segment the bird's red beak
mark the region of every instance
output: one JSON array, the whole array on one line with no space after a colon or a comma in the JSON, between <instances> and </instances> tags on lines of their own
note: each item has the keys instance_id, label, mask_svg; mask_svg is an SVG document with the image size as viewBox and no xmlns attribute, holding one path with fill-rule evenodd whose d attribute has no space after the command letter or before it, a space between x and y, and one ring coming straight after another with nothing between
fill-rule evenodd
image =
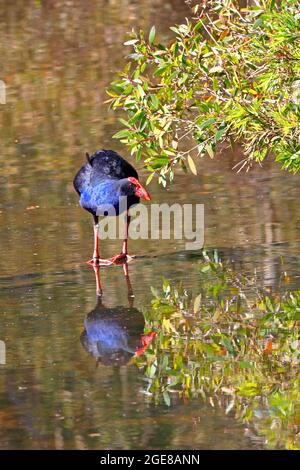
<instances>
[{"instance_id":1,"label":"bird's red beak","mask_svg":"<svg viewBox=\"0 0 300 470\"><path fill-rule=\"evenodd\" d=\"M147 191L136 178L132 177L129 177L128 180L132 182L135 185L136 189L135 195L146 200L151 200L150 194Z\"/></svg>"},{"instance_id":2,"label":"bird's red beak","mask_svg":"<svg viewBox=\"0 0 300 470\"><path fill-rule=\"evenodd\" d=\"M139 197L149 201L151 198L149 194L145 188L140 184L139 183L139 187L138 185L135 195Z\"/></svg>"}]
</instances>

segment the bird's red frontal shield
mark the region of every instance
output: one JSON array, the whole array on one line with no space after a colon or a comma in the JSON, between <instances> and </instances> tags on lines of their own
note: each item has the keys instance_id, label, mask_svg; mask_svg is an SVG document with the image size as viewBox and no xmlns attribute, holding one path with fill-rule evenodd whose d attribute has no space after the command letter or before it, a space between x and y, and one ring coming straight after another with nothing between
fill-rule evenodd
<instances>
[{"instance_id":1,"label":"bird's red frontal shield","mask_svg":"<svg viewBox=\"0 0 300 470\"><path fill-rule=\"evenodd\" d=\"M150 194L147 191L136 178L132 177L129 177L128 180L135 185L136 189L136 191L135 195L146 200L151 200Z\"/></svg>"}]
</instances>

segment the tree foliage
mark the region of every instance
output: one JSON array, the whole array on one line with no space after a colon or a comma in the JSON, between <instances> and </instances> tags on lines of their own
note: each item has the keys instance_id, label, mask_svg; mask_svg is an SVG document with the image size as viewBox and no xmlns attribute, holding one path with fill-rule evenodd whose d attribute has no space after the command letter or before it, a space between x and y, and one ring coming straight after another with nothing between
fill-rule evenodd
<instances>
[{"instance_id":1,"label":"tree foliage","mask_svg":"<svg viewBox=\"0 0 300 470\"><path fill-rule=\"evenodd\" d=\"M137 159L143 158L150 173L149 180L156 174L164 185L174 177L174 169L178 166L186 170L188 166L193 173L197 172L193 158L207 155L213 159L216 149L237 141L242 144L245 158L240 162L240 168L249 168L253 162L261 162L270 154L286 169L297 172L300 166L300 9L298 0L275 1L271 0L257 0L247 8L241 8L236 1L212 0L193 7L191 18L181 25L170 27L175 36L169 45L156 41L155 26L147 36L143 31L134 32L125 44L131 47L130 59L119 79L112 83L108 92L112 108L126 111L125 119L119 119L124 127L113 136L127 144Z\"/></svg>"}]
</instances>

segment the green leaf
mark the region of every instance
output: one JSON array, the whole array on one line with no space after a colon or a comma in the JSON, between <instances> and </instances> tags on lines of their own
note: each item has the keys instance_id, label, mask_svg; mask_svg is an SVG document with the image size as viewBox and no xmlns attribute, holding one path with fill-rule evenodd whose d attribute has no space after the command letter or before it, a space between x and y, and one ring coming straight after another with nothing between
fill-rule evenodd
<instances>
[{"instance_id":1,"label":"green leaf","mask_svg":"<svg viewBox=\"0 0 300 470\"><path fill-rule=\"evenodd\" d=\"M132 39L130 40L129 40L125 42L124 43L125 46L133 45L137 43L138 42L140 41L137 39Z\"/></svg>"},{"instance_id":2,"label":"green leaf","mask_svg":"<svg viewBox=\"0 0 300 470\"><path fill-rule=\"evenodd\" d=\"M155 174L155 172L151 172L146 181L146 185L149 185L153 178Z\"/></svg>"},{"instance_id":3,"label":"green leaf","mask_svg":"<svg viewBox=\"0 0 300 470\"><path fill-rule=\"evenodd\" d=\"M215 158L214 157L214 152L212 146L210 144L206 144L205 147L205 148L211 159Z\"/></svg>"},{"instance_id":4,"label":"green leaf","mask_svg":"<svg viewBox=\"0 0 300 470\"><path fill-rule=\"evenodd\" d=\"M169 64L165 64L163 65L157 69L155 71L153 75L155 76L159 76L163 75L165 71L169 68Z\"/></svg>"},{"instance_id":5,"label":"green leaf","mask_svg":"<svg viewBox=\"0 0 300 470\"><path fill-rule=\"evenodd\" d=\"M201 116L196 120L196 124L199 124L199 128L202 130L206 129L207 128L216 122L216 119L212 118L208 119L204 121L202 121L203 117Z\"/></svg>"},{"instance_id":6,"label":"green leaf","mask_svg":"<svg viewBox=\"0 0 300 470\"><path fill-rule=\"evenodd\" d=\"M155 94L151 94L150 96L152 104L153 104L154 109L158 109L159 105L159 101L157 95Z\"/></svg>"},{"instance_id":7,"label":"green leaf","mask_svg":"<svg viewBox=\"0 0 300 470\"><path fill-rule=\"evenodd\" d=\"M177 34L179 34L179 31L177 27L173 26L169 28L171 30Z\"/></svg>"},{"instance_id":8,"label":"green leaf","mask_svg":"<svg viewBox=\"0 0 300 470\"><path fill-rule=\"evenodd\" d=\"M138 110L135 114L130 120L130 123L133 124L135 123L142 118L145 114L143 110Z\"/></svg>"},{"instance_id":9,"label":"green leaf","mask_svg":"<svg viewBox=\"0 0 300 470\"><path fill-rule=\"evenodd\" d=\"M187 159L189 167L191 171L194 175L197 175L197 170L194 162L191 156L189 154L187 158Z\"/></svg>"},{"instance_id":10,"label":"green leaf","mask_svg":"<svg viewBox=\"0 0 300 470\"><path fill-rule=\"evenodd\" d=\"M143 99L145 97L145 93L141 85L139 84L138 83L137 88L139 96Z\"/></svg>"},{"instance_id":11,"label":"green leaf","mask_svg":"<svg viewBox=\"0 0 300 470\"><path fill-rule=\"evenodd\" d=\"M121 130L114 134L113 137L114 138L118 139L122 138L127 137L130 135L130 131L126 130L128 129L125 129Z\"/></svg>"},{"instance_id":12,"label":"green leaf","mask_svg":"<svg viewBox=\"0 0 300 470\"><path fill-rule=\"evenodd\" d=\"M155 35L156 31L155 26L152 26L152 27L149 34L149 43L152 44L155 38Z\"/></svg>"}]
</instances>

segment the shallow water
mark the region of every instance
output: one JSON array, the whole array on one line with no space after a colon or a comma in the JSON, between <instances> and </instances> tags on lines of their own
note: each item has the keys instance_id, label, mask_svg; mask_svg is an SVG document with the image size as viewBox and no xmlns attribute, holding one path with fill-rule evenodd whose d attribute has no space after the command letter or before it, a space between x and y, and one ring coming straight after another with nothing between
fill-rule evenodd
<instances>
[{"instance_id":1,"label":"shallow water","mask_svg":"<svg viewBox=\"0 0 300 470\"><path fill-rule=\"evenodd\" d=\"M104 359L99 361L84 349L83 332L97 303L93 269L83 262L92 256L92 219L79 206L72 184L73 175L82 162L85 151L114 147L128 158L127 150L110 138L118 127L117 116L104 105L106 87L123 64L125 52L122 44L131 26L148 28L155 23L162 39L168 38L168 26L183 19L187 11L181 1L128 1L54 2L19 1L15 5L0 1L0 46L2 61L1 79L7 84L7 104L0 107L1 150L0 201L0 338L6 345L6 365L0 365L0 448L156 449L185 448L265 448L264 439L254 430L226 415L224 411L198 401L186 402L178 398L169 406L152 404L143 393L144 375L130 360L103 354ZM216 249L223 260L231 262L240 273L257 273L258 283L275 291L280 290L284 271L288 273L291 289L299 288L299 259L300 221L298 209L300 192L299 177L280 172L277 166L269 164L237 176L231 169L238 158L238 151L224 152L215 161L201 160L198 177L178 175L174 185L167 191L153 183L150 189L153 202L202 202L205 206L205 245L210 249ZM184 281L184 286L197 293L201 283L199 269L200 251L184 251L184 241L139 240L130 244L137 259L129 265L129 275L135 297L132 303L121 267L102 268L100 274L104 293L99 315L108 321L113 318L127 329L135 348L144 327L143 310L152 302L151 286L160 287L163 275L175 284ZM105 256L118 252L120 243L109 241L103 247Z\"/></svg>"}]
</instances>

